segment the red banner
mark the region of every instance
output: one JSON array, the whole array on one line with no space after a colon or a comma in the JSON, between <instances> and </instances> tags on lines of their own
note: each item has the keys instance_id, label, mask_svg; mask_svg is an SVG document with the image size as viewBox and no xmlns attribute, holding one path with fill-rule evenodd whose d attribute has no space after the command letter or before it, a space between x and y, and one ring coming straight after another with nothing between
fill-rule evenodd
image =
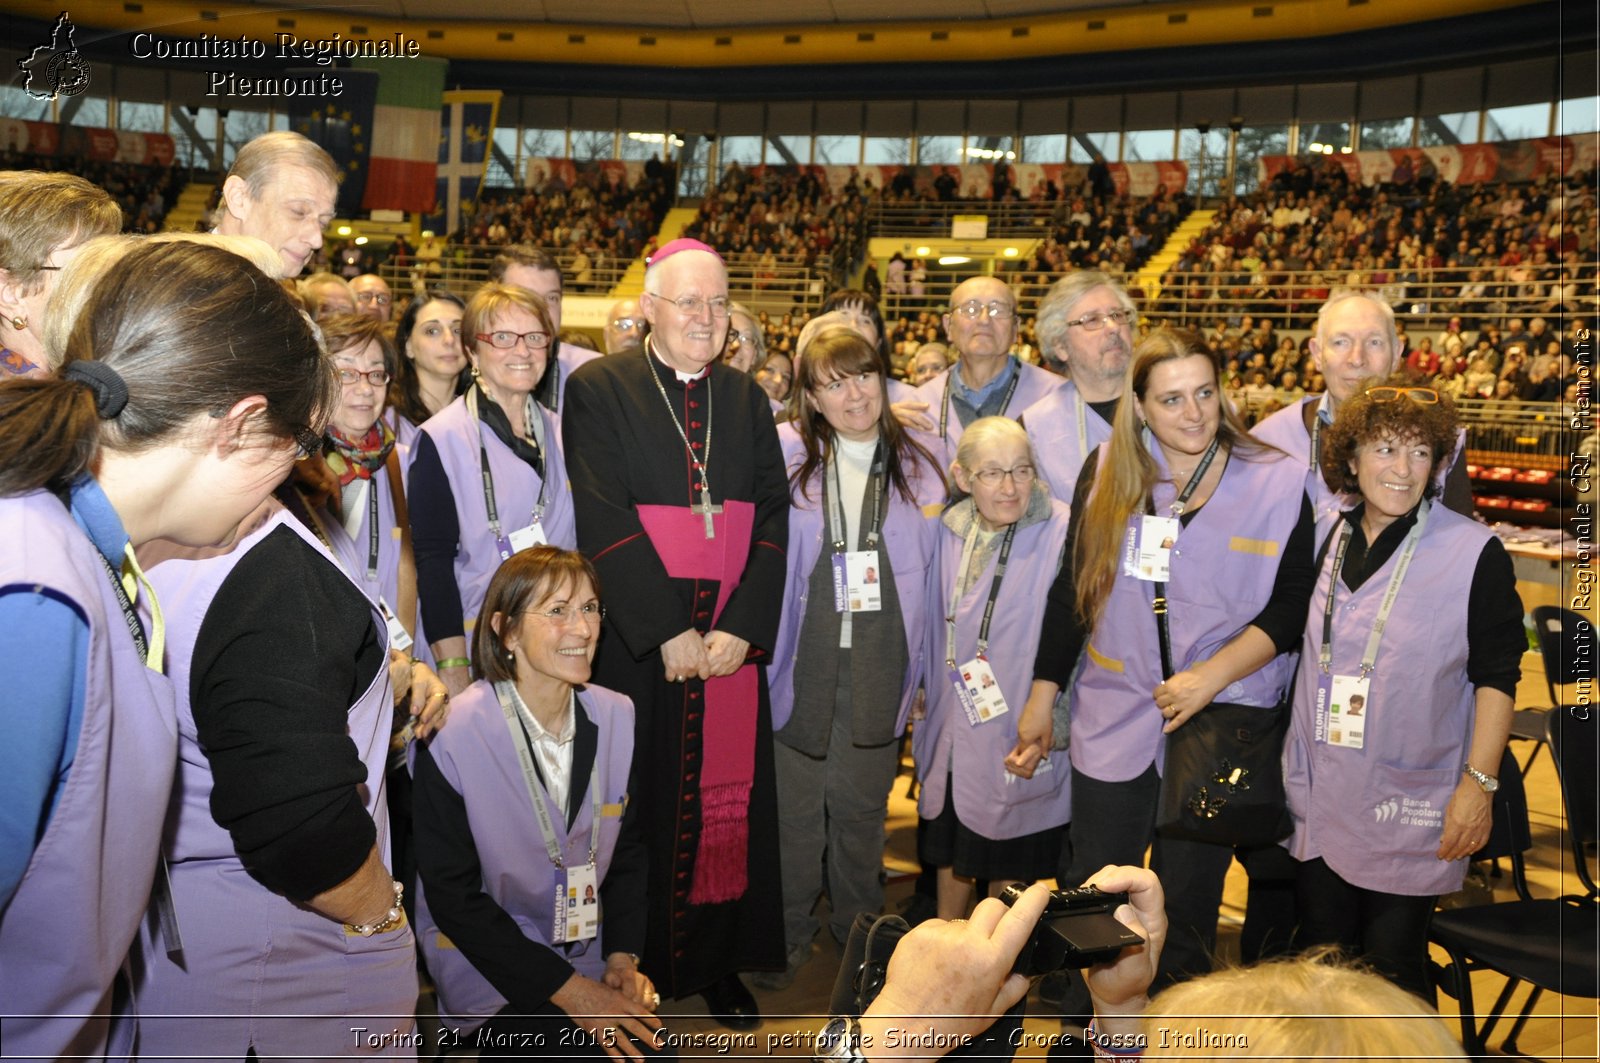
<instances>
[{"instance_id":1,"label":"red banner","mask_svg":"<svg viewBox=\"0 0 1600 1063\"><path fill-rule=\"evenodd\" d=\"M175 158L175 142L171 136L156 133L122 132L99 128L68 126L9 118L0 118L0 145L10 152L51 156L59 155L93 160L145 165L170 166Z\"/></svg>"}]
</instances>

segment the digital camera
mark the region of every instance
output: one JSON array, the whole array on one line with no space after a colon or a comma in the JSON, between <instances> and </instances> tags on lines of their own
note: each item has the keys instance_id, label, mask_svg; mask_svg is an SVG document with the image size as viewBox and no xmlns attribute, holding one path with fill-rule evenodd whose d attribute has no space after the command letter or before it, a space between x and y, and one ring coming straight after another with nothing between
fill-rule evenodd
<instances>
[{"instance_id":1,"label":"digital camera","mask_svg":"<svg viewBox=\"0 0 1600 1063\"><path fill-rule=\"evenodd\" d=\"M1118 906L1129 902L1127 893L1105 893L1092 885L1079 888L1052 891L1049 902L1028 940L1018 955L1013 970L1031 978L1066 969L1079 969L1114 959L1123 948L1140 944L1144 940L1113 916ZM1014 905L1024 892L1024 887L1012 884L999 897L1008 905Z\"/></svg>"}]
</instances>

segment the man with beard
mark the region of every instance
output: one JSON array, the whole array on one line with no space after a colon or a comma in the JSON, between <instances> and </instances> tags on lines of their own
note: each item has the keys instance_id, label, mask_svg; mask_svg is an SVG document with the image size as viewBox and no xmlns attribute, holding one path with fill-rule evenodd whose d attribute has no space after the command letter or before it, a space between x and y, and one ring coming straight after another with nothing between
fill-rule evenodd
<instances>
[{"instance_id":1,"label":"man with beard","mask_svg":"<svg viewBox=\"0 0 1600 1063\"><path fill-rule=\"evenodd\" d=\"M1086 270L1073 273L1054 284L1038 306L1035 328L1044 356L1067 365L1069 381L1025 410L1021 418L1034 448L1039 473L1055 497L1070 504L1085 457L1111 436L1111 422L1120 398L1133 345L1133 330L1137 315L1129 294L1106 273Z\"/></svg>"},{"instance_id":2,"label":"man with beard","mask_svg":"<svg viewBox=\"0 0 1600 1063\"><path fill-rule=\"evenodd\" d=\"M703 993L709 1014L732 1029L755 1029L760 1020L755 1000L737 976L739 971L785 967L771 716L762 661L774 645L783 595L789 502L784 460L766 395L752 378L721 363L730 315L726 269L718 253L697 240L670 241L650 259L639 303L651 329L645 352L587 362L572 378L564 418L580 550L595 562L610 606L594 671L595 682L630 696L635 704L637 734L630 799L637 802L649 853L649 926L643 966L666 997Z\"/></svg>"}]
</instances>

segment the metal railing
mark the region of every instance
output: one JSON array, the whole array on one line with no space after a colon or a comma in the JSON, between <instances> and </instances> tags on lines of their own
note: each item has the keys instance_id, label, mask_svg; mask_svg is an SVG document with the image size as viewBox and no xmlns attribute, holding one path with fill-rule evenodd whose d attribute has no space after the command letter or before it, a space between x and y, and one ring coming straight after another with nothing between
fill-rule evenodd
<instances>
[{"instance_id":1,"label":"metal railing","mask_svg":"<svg viewBox=\"0 0 1600 1063\"><path fill-rule=\"evenodd\" d=\"M825 255L813 265L780 262L764 268L751 256L736 254L728 256L729 296L756 309L811 312L817 309L830 290L832 266ZM419 258L414 251L406 267L387 262L377 271L397 290L419 291L423 286L446 289L465 296L487 280L493 258L503 249L500 245L448 245L437 258ZM561 266L567 294L607 295L621 283L634 261L592 256L588 271L574 269L578 254L569 248L545 248Z\"/></svg>"}]
</instances>

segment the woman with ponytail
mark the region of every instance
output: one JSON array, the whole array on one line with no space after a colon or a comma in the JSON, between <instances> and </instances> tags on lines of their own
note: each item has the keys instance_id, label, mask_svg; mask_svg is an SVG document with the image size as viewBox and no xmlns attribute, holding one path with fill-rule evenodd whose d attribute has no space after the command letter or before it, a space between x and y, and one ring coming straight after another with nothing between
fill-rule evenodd
<instances>
[{"instance_id":1,"label":"woman with ponytail","mask_svg":"<svg viewBox=\"0 0 1600 1063\"><path fill-rule=\"evenodd\" d=\"M178 746L173 683L163 675L166 624L133 552L159 538L196 548L223 544L287 473L301 447L316 447L336 386L310 325L276 281L222 248L174 242L137 247L95 284L70 331L57 378L11 380L0 385L0 607L13 667L0 702L8 740L0 746L0 987L7 1053L46 1058L97 1055L113 1047L114 983L152 897Z\"/></svg>"}]
</instances>

